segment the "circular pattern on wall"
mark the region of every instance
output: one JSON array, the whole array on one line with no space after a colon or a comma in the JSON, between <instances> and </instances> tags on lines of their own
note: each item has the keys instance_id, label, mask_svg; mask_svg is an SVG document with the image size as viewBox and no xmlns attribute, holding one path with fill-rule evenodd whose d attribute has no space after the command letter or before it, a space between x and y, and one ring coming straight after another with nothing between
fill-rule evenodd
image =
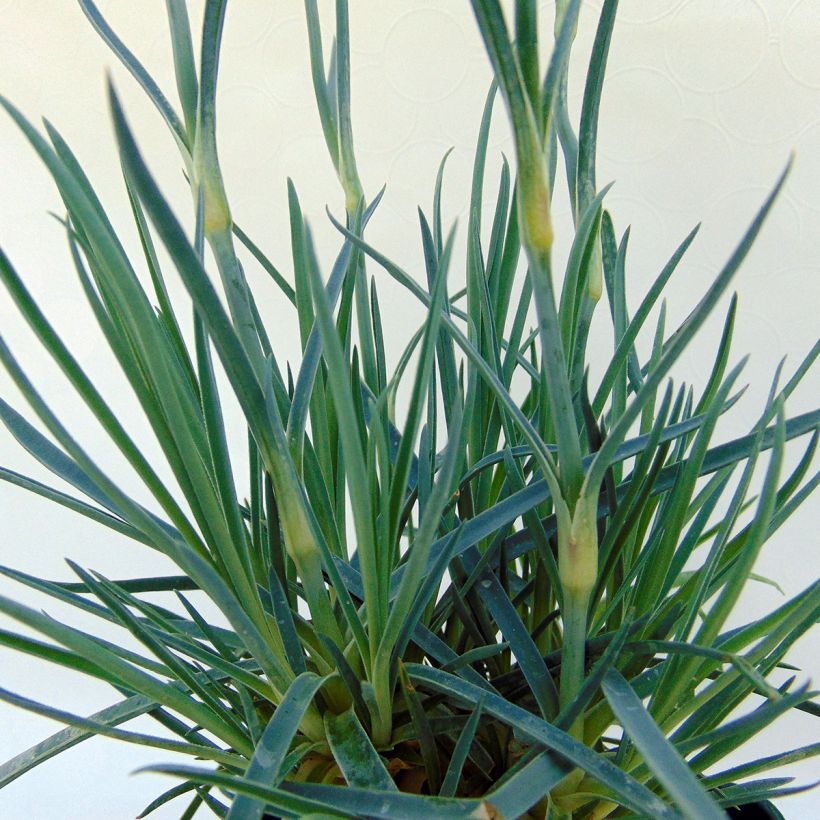
<instances>
[{"instance_id":1,"label":"circular pattern on wall","mask_svg":"<svg viewBox=\"0 0 820 820\"><path fill-rule=\"evenodd\" d=\"M615 161L637 163L648 161L663 152L675 138L683 118L683 104L680 90L667 75L651 66L634 66L614 72L608 76L602 99L600 121L604 124L599 135L599 152Z\"/></svg>"},{"instance_id":2,"label":"circular pattern on wall","mask_svg":"<svg viewBox=\"0 0 820 820\"><path fill-rule=\"evenodd\" d=\"M681 122L665 153L655 161L642 177L641 188L645 195L659 207L670 211L687 212L699 215L707 204L715 199L716 192L723 190L729 180L732 163L732 145L724 130L710 120L702 117L688 117ZM681 184L682 177L686 179L686 185Z\"/></svg>"},{"instance_id":3,"label":"circular pattern on wall","mask_svg":"<svg viewBox=\"0 0 820 820\"><path fill-rule=\"evenodd\" d=\"M763 7L755 0L688 0L672 17L664 34L666 62L672 75L682 86L698 92L711 93L735 88L750 78L761 61L766 51L769 33L769 20Z\"/></svg>"},{"instance_id":4,"label":"circular pattern on wall","mask_svg":"<svg viewBox=\"0 0 820 820\"><path fill-rule=\"evenodd\" d=\"M732 137L754 145L773 145L780 142L788 150L788 143L811 123L820 119L820 106L817 91L797 82L785 71L776 51L771 48L751 79L729 93L721 94L718 99L718 112L721 122ZM761 107L761 98L766 100L765 107Z\"/></svg>"},{"instance_id":5,"label":"circular pattern on wall","mask_svg":"<svg viewBox=\"0 0 820 820\"><path fill-rule=\"evenodd\" d=\"M644 0L624 0L619 4L618 16L621 21L633 24L644 24L657 22L673 13L681 4L684 0L652 0L648 2Z\"/></svg>"},{"instance_id":6,"label":"circular pattern on wall","mask_svg":"<svg viewBox=\"0 0 820 820\"><path fill-rule=\"evenodd\" d=\"M379 64L373 63L354 68L351 80L354 138L357 149L364 151L395 151L410 138L419 117L419 107L405 98L396 95Z\"/></svg>"},{"instance_id":7,"label":"circular pattern on wall","mask_svg":"<svg viewBox=\"0 0 820 820\"><path fill-rule=\"evenodd\" d=\"M820 62L817 57L818 32L820 32L820 4L815 0L797 0L788 12L782 23L782 33L780 41L780 49L781 59L787 71L795 80L812 88L820 88Z\"/></svg>"},{"instance_id":8,"label":"circular pattern on wall","mask_svg":"<svg viewBox=\"0 0 820 820\"><path fill-rule=\"evenodd\" d=\"M274 3L235 3L229 9L223 35L223 50L230 51L240 51L258 44L269 31L278 5ZM196 29L197 22L192 20L193 36L197 37L199 33ZM306 49L306 33L299 40ZM142 4L133 4L138 8Z\"/></svg>"},{"instance_id":9,"label":"circular pattern on wall","mask_svg":"<svg viewBox=\"0 0 820 820\"><path fill-rule=\"evenodd\" d=\"M383 70L397 93L414 102L421 103L435 102L445 99L456 90L466 74L466 67L459 56L465 53L467 46L466 34L458 20L448 13L436 8L417 8L409 11L396 20L385 38L383 56ZM419 55L425 55L423 60L418 59Z\"/></svg>"},{"instance_id":10,"label":"circular pattern on wall","mask_svg":"<svg viewBox=\"0 0 820 820\"><path fill-rule=\"evenodd\" d=\"M231 169L257 173L260 168L269 164L276 152L280 132L275 121L277 106L269 94L255 85L239 84L227 87L220 92L217 104L217 123L219 148L224 164ZM234 127L238 123L243 123L241 128Z\"/></svg>"},{"instance_id":11,"label":"circular pattern on wall","mask_svg":"<svg viewBox=\"0 0 820 820\"><path fill-rule=\"evenodd\" d=\"M265 85L277 101L294 108L312 107L316 105L307 52L307 34L304 20L299 17L290 17L276 22L267 33L261 46L265 64L270 67L265 74Z\"/></svg>"}]
</instances>

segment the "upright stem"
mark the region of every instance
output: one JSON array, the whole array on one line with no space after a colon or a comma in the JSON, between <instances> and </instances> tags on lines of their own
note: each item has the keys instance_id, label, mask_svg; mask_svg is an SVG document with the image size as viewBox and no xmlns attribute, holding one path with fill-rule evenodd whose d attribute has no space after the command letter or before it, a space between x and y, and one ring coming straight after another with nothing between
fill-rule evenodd
<instances>
[{"instance_id":1,"label":"upright stem","mask_svg":"<svg viewBox=\"0 0 820 820\"><path fill-rule=\"evenodd\" d=\"M562 709L572 702L583 683L587 626L587 614L590 596L596 582L598 549L595 504L585 495L579 499L569 527L559 528L559 571L563 590L562 621L564 626L559 701ZM580 740L583 736L583 718L579 718L571 728L571 733Z\"/></svg>"},{"instance_id":2,"label":"upright stem","mask_svg":"<svg viewBox=\"0 0 820 820\"><path fill-rule=\"evenodd\" d=\"M233 323L244 349L261 384L264 380L263 373L264 359L252 311L247 283L237 258L231 233L231 223L228 211L228 219L225 225L210 231L206 223L206 236L215 258Z\"/></svg>"},{"instance_id":3,"label":"upright stem","mask_svg":"<svg viewBox=\"0 0 820 820\"><path fill-rule=\"evenodd\" d=\"M574 507L580 491L584 476L579 438L570 390L567 361L560 334L552 280L550 252L533 253L528 246L529 271L532 280L541 344L542 366L547 382L547 396L552 425L555 431L560 469L560 481L563 498L570 510Z\"/></svg>"},{"instance_id":4,"label":"upright stem","mask_svg":"<svg viewBox=\"0 0 820 820\"><path fill-rule=\"evenodd\" d=\"M390 671L389 654L386 663L384 654L375 654L371 682L375 693L376 713L372 715L372 740L377 749L389 743L392 730L393 692L393 681Z\"/></svg>"},{"instance_id":5,"label":"upright stem","mask_svg":"<svg viewBox=\"0 0 820 820\"><path fill-rule=\"evenodd\" d=\"M583 592L564 590L562 617L564 629L560 682L560 694L559 703L562 710L569 705L578 693L584 678L585 648L587 625L587 610L590 596L589 591ZM579 717L569 731L574 736L581 739L583 734L583 718Z\"/></svg>"}]
</instances>

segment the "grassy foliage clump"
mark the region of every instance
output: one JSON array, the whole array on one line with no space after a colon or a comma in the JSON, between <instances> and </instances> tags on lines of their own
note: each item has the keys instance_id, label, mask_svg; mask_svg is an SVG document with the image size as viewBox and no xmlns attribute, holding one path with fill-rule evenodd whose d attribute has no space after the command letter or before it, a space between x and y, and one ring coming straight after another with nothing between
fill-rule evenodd
<instances>
[{"instance_id":1,"label":"grassy foliage clump","mask_svg":"<svg viewBox=\"0 0 820 820\"><path fill-rule=\"evenodd\" d=\"M137 502L63 424L1 340L0 359L31 408L25 416L0 399L0 419L22 446L71 490L59 489L3 468L0 476L171 558L180 575L114 581L72 564L77 582L49 582L6 567L4 575L127 631L143 648L136 652L1 597L0 612L25 625L27 632L0 631L0 643L108 682L119 701L87 719L0 689L0 699L71 726L0 767L0 786L89 736L100 735L190 755L196 764L156 766L181 781L150 804L144 814L185 795L184 818L200 809L231 818L294 817L720 818L727 807L786 794L789 780L756 776L818 752L817 744L723 769L720 761L791 708L816 715L807 687L769 681L793 643L817 621L820 595L816 582L762 619L729 630L726 623L765 542L812 492L820 410L788 419L784 405L819 353L817 345L792 373L776 373L767 401L749 435L716 445L712 432L739 397L742 366L730 352L735 315L733 298L705 389L672 383L671 369L726 293L784 183L785 172L686 321L669 332L663 308L654 332L644 326L697 232L685 236L638 305L626 305L627 230L619 240L595 174L598 113L617 0L603 2L577 125L566 110L567 70L581 2L558 2L550 60L540 66L536 0L518 0L508 23L497 0L471 0L495 77L481 119L468 221L460 236L467 246L466 287L450 286L455 227L448 228L441 206L443 159L430 211L418 213L426 281L417 281L368 242L365 231L380 202L362 191L352 139L347 0L336 0L335 41L323 46L316 0L305 0L313 81L323 133L345 198L336 259L319 261L294 185L288 187L292 260L280 268L233 222L216 145L215 96L225 0L206 2L198 61L184 0L166 0L179 99L174 106L89 0L79 0L89 20L155 104L178 145L194 204L196 230L188 234L162 194L112 87L110 112L143 257L131 258L73 152L50 123L40 133L6 100L1 101L48 169L62 199L70 260L97 322L163 452L169 471L157 469L54 330L7 257L0 254L0 276L22 314L151 497ZM297 363L279 360L237 256L239 245L248 248L297 313L302 355ZM380 305L375 280L388 274L426 308L426 318L393 369L388 369L384 343L394 305ZM490 118L496 96L507 108L515 146L515 167L503 166L492 225L480 224ZM552 185L559 161L566 165L575 231L565 269L553 263ZM612 320L612 356L599 382L588 379L587 337L596 307ZM247 442L229 441L221 411L227 388L247 421ZM250 489L240 491L231 460L248 446ZM787 441L809 436L792 473L782 471ZM194 307L172 303L164 281L179 275ZM161 724L156 737L124 728L140 714ZM211 624L198 609L206 598L229 626ZM652 334L651 354L642 360L635 341ZM408 405L395 413L398 385L407 386ZM754 472L763 472L762 490L750 498Z\"/></svg>"}]
</instances>

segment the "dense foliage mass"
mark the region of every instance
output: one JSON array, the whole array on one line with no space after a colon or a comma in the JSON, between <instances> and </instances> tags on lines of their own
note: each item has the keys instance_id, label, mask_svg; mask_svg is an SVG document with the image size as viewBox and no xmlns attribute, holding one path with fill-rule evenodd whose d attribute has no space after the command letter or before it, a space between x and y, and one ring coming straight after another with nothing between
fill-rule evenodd
<instances>
[{"instance_id":1,"label":"dense foliage mass","mask_svg":"<svg viewBox=\"0 0 820 820\"><path fill-rule=\"evenodd\" d=\"M0 689L0 698L70 727L0 767L0 786L93 734L186 754L200 763L156 766L179 781L144 810L185 797L184 818L202 809L230 818L295 817L720 818L726 808L789 793L789 778L758 776L818 752L818 744L726 768L720 761L791 708L817 715L806 685L769 682L791 645L817 621L820 595L816 582L762 619L728 630L727 621L764 543L812 492L820 410L788 419L783 405L817 357L817 345L792 373L778 373L749 435L716 445L716 423L738 400L743 362L732 364L733 298L705 387L674 384L669 372L729 287L783 185L785 173L683 324L669 332L659 300L695 235L684 237L637 306L625 302L629 231L617 237L595 174L598 113L617 0L604 1L589 63L580 122L570 121L566 76L581 2L558 2L550 60L540 66L536 0L517 0L509 24L497 0L471 0L495 77L481 117L467 226L466 288L448 287L455 236L441 209L444 157L429 211L419 212L423 283L368 243L365 230L380 201L362 191L352 141L347 0L336 0L336 40L324 49L316 0L304 0L320 124L346 200L336 260L320 263L293 184L288 187L292 257L286 274L233 222L216 150L215 95L225 0L207 1L197 62L184 0L166 0L180 108L173 106L90 0L80 2L91 23L152 100L176 140L192 193L197 229L189 236L146 165L113 87L110 112L143 257L132 259L80 163L54 127L38 132L9 101L3 105L45 164L62 197L69 253L80 287L163 453L174 482L165 481L50 324L6 255L0 255L0 276L33 331L76 390L150 495L149 505L137 502L62 423L2 340L0 359L31 408L26 416L0 400L0 419L23 447L61 480L56 488L4 468L0 476L173 559L180 575L114 581L72 564L77 582L49 582L6 567L4 575L130 632L141 652L97 637L11 599L0 597L0 611L29 629L0 632L0 643L110 683L121 699L87 719ZM270 275L298 315L302 361L278 360L236 252L242 245ZM393 306L381 306L375 280L387 273L426 308L426 319L395 364L386 361L384 338ZM496 96L506 105L515 145L515 168L504 163L491 224L481 224L489 125ZM551 206L557 163L566 167L575 232L565 269L553 264ZM587 339L596 307L612 321L612 356L599 382L588 378ZM239 404L246 420L250 480L238 481L231 463L243 442L228 440L221 410L225 399ZM194 306L173 304L165 284L172 267ZM787 441L808 436L793 472L782 471ZM156 737L124 728L142 714L160 724ZM212 624L199 612L206 597L229 626ZM410 399L399 414L394 397L401 383ZM649 356L638 354L641 333L652 336ZM749 497L755 471L764 476L759 494Z\"/></svg>"}]
</instances>

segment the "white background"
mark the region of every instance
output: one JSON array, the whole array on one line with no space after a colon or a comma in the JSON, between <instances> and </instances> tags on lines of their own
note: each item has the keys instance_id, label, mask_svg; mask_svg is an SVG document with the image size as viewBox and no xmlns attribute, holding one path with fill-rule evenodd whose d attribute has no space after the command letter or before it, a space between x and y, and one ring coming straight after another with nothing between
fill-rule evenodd
<instances>
[{"instance_id":1,"label":"white background","mask_svg":"<svg viewBox=\"0 0 820 820\"><path fill-rule=\"evenodd\" d=\"M599 183L617 180L607 199L618 233L632 224L628 276L633 310L646 286L694 223L704 221L700 236L668 288L670 328L683 318L716 272L794 149L795 170L761 238L736 282L740 297L733 361L749 351L747 396L719 432L726 437L746 432L759 411L775 366L785 354L792 368L816 339L820 264L820 56L820 5L814 0L622 0L607 76L600 127ZM417 276L423 270L415 207L429 211L436 168L445 149L454 146L445 181L445 218L465 223L473 143L490 73L466 0L353 0L352 7L354 126L359 167L369 196L387 182L387 195L369 233L372 241ZM290 271L285 179L292 176L317 237L327 271L339 240L324 215L325 203L339 215L343 203L323 144L310 83L301 0L233 0L226 24L218 111L220 150L234 216L288 276ZM103 69L109 66L151 165L187 222L191 208L176 149L159 117L97 37L74 2L0 0L0 90L34 120L45 114L71 143L138 259L105 107ZM0 242L47 313L149 453L158 452L95 327L76 283L60 227L45 211L61 209L56 191L28 145L5 116L0 119ZM93 739L12 784L2 793L0 816L11 819L60 817L131 818L170 781L147 775L128 777L136 767L171 755ZM54 506L6 485L0 487L0 563L46 577L67 578L66 555L113 578L172 571L160 558ZM0 330L40 388L85 445L140 499L144 495L32 339L4 292L0 297ZM89 713L116 699L109 688L23 656L0 651L0 685L76 712ZM768 544L756 567L792 596L818 575L815 504L808 503ZM163 2L100 2L111 24L175 99ZM295 319L264 274L248 267L281 361L298 355ZM51 722L0 705L0 760L10 757L58 728ZM423 314L373 266L378 277L393 360ZM737 756L733 763L816 740L807 717L792 716ZM719 316L688 352L676 375L702 387L719 330ZM573 68L571 104L577 117L582 77L600 1L585 1ZM746 622L781 603L781 594L768 585L752 584L733 623ZM487 199L493 201L501 151L512 152L500 103L492 134ZM43 479L43 474L3 429L0 433L0 464ZM59 617L66 610L0 578L0 593L30 601ZM814 794L781 801L787 818L816 817ZM789 414L807 411L818 394L815 375L789 403ZM791 661L817 674L811 637L797 645ZM560 186L556 194L559 254L567 245L567 209ZM454 288L463 274L463 231L452 275ZM0 393L20 407L20 400L3 372ZM236 412L229 418L241 452L244 433ZM792 771L808 781L817 768L805 763ZM551 31L551 3L544 3L543 31ZM610 343L603 323L593 337L596 345ZM332 3L320 2L326 23L332 23ZM182 804L154 816L177 817ZM184 301L182 288L171 278L172 291ZM198 21L202 3L194 2L191 15Z\"/></svg>"}]
</instances>

